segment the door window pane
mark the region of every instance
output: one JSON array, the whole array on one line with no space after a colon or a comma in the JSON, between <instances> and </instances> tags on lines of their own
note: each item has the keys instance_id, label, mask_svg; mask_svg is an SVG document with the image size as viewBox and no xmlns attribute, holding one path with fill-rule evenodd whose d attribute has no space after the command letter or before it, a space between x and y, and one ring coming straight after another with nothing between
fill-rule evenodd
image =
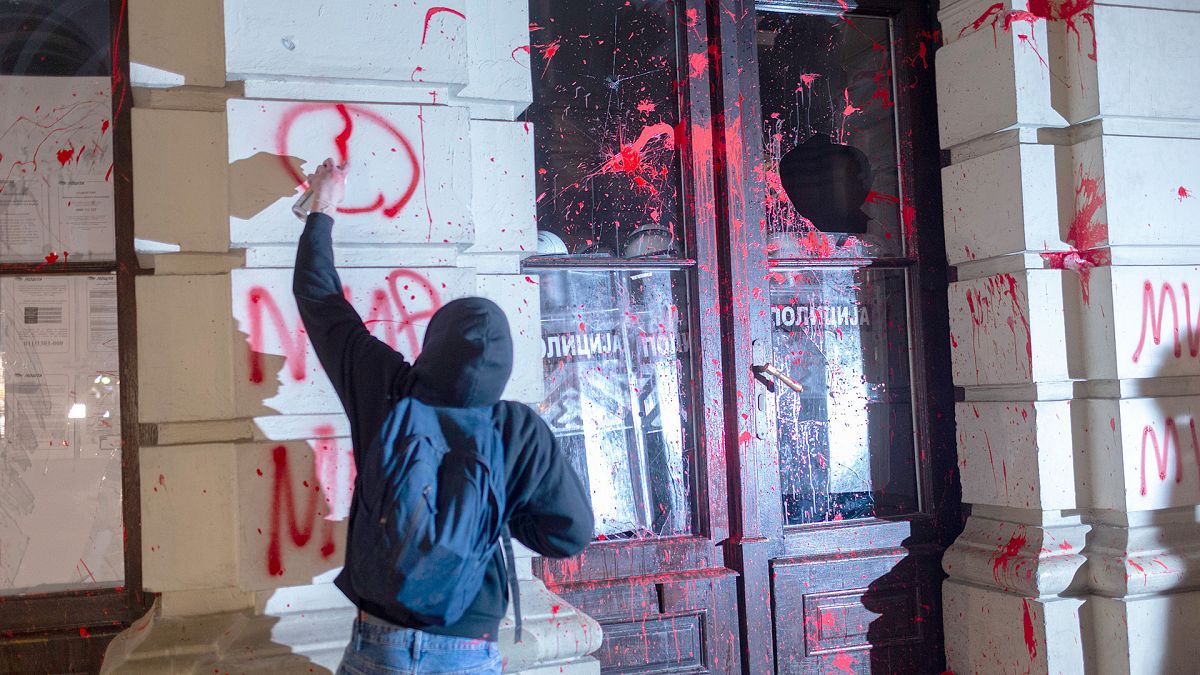
<instances>
[{"instance_id":1,"label":"door window pane","mask_svg":"<svg viewBox=\"0 0 1200 675\"><path fill-rule=\"evenodd\" d=\"M773 363L805 387L802 393L777 385L776 392L782 499L787 524L792 525L911 513L917 509L914 458L914 438L905 275L903 270L841 270L775 271L770 288Z\"/></svg>"},{"instance_id":2,"label":"door window pane","mask_svg":"<svg viewBox=\"0 0 1200 675\"><path fill-rule=\"evenodd\" d=\"M911 209L903 208L898 169L890 19L877 17L758 12L757 36L764 151L764 173L769 255L774 258L878 257L902 255Z\"/></svg>"},{"instance_id":3,"label":"door window pane","mask_svg":"<svg viewBox=\"0 0 1200 675\"><path fill-rule=\"evenodd\" d=\"M553 0L531 1L530 62L534 84L533 102L525 117L535 128L539 254L638 257L658 255L683 256L680 209L680 163L675 130L679 120L675 5L661 0L596 0L584 3L564 3Z\"/></svg>"},{"instance_id":4,"label":"door window pane","mask_svg":"<svg viewBox=\"0 0 1200 675\"><path fill-rule=\"evenodd\" d=\"M600 272L555 271L541 273L543 356L546 396L539 409L592 496L597 538L685 534L692 531L692 500L689 477L693 443L692 422L690 335L681 311L688 306L684 271L622 271Z\"/></svg>"}]
</instances>

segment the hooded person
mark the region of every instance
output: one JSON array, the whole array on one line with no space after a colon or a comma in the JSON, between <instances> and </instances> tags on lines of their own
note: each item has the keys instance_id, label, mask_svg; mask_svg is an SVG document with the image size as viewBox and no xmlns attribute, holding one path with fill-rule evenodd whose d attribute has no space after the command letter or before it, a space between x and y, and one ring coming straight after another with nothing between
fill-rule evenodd
<instances>
[{"instance_id":1,"label":"hooded person","mask_svg":"<svg viewBox=\"0 0 1200 675\"><path fill-rule=\"evenodd\" d=\"M369 447L393 408L407 396L431 406L483 409L504 444L506 502L504 516L513 537L540 555L559 558L577 554L591 541L593 515L586 492L546 423L528 405L499 399L513 370L513 346L508 322L502 310L490 300L474 297L455 300L438 309L427 326L421 353L414 362L373 336L345 297L334 262L332 243L333 218L346 172L327 159L309 180L315 197L298 246L292 290L308 337L349 418L356 462L361 466L361 451ZM421 658L422 669L444 667L469 672L499 672L498 626L508 606L502 552L497 548L485 571L481 590L460 619L449 625L429 625L408 613L375 605L355 592L350 579L358 566L367 567L359 558L379 552L351 550L336 583L360 609L344 666L353 660L361 671L374 666L415 671L412 659ZM349 528L354 529L356 513L352 508Z\"/></svg>"}]
</instances>

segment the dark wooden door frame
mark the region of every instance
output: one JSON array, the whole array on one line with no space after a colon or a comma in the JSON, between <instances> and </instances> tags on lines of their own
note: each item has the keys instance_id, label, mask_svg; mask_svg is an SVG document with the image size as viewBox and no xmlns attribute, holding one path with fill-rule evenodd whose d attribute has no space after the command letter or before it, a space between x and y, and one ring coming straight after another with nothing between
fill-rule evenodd
<instances>
[{"instance_id":1,"label":"dark wooden door frame","mask_svg":"<svg viewBox=\"0 0 1200 675\"><path fill-rule=\"evenodd\" d=\"M118 586L72 591L0 597L0 671L90 672L98 669L110 639L148 611L156 595L145 593L142 587L140 472L137 403L137 323L135 293L136 275L153 272L140 268L134 247L131 109L133 103L129 80L127 0L109 0L112 66L113 202L115 216L116 260L112 263L73 263L49 265L4 265L4 274L63 274L116 273L117 285L119 362L121 421L122 511L124 530L124 582Z\"/></svg>"},{"instance_id":2,"label":"dark wooden door frame","mask_svg":"<svg viewBox=\"0 0 1200 675\"><path fill-rule=\"evenodd\" d=\"M756 44L756 4L753 0L714 1L708 14L711 51L719 58L711 92L718 173L717 202L725 236L717 236L722 262L718 281L727 408L725 440L729 493L730 536L724 543L726 565L737 572L743 672L769 672L775 669L770 560L784 553L799 535L785 530L779 501L780 487L778 456L771 439L758 439L751 357L754 340L770 341L768 323L754 319L768 306L766 300L756 301L749 279L766 279L769 265L759 235L764 217L762 187L746 168L762 164ZM918 462L918 485L922 508L912 524L941 549L950 544L962 529L953 419L953 389L949 371L947 284L941 205L940 169L933 76L933 52L939 43L933 6L918 0L868 0L858 3L857 12L888 15L898 20L895 26L895 82L912 82L899 115L898 132L913 131L910 138L902 138L899 158L916 225L909 241L918 259L911 269L910 308ZM839 13L836 0L795 0L757 4L766 7ZM837 546L838 528L832 525L819 534L824 546ZM932 642L941 645L941 625L926 626ZM877 530L882 536L896 528L880 520ZM926 46L920 71L916 63L922 40ZM924 573L940 576L939 568ZM928 600L940 604L940 596Z\"/></svg>"}]
</instances>

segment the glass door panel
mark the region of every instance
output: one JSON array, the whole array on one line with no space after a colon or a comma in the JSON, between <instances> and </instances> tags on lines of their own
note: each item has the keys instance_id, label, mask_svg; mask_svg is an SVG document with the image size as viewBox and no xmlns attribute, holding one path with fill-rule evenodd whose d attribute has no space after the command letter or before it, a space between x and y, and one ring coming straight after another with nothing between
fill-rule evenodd
<instances>
[{"instance_id":1,"label":"glass door panel","mask_svg":"<svg viewBox=\"0 0 1200 675\"><path fill-rule=\"evenodd\" d=\"M773 363L804 387L802 392L775 385L782 497L786 525L796 525L905 514L917 510L911 385L905 273L901 270L838 269L809 269L774 272L770 288Z\"/></svg>"},{"instance_id":2,"label":"glass door panel","mask_svg":"<svg viewBox=\"0 0 1200 675\"><path fill-rule=\"evenodd\" d=\"M543 358L546 397L539 408L591 493L598 539L690 534L692 522L689 457L693 443L690 386L692 379L689 330L679 308L688 306L685 273L666 271L558 271L541 273Z\"/></svg>"},{"instance_id":3,"label":"glass door panel","mask_svg":"<svg viewBox=\"0 0 1200 675\"><path fill-rule=\"evenodd\" d=\"M905 252L895 113L890 18L856 15L851 21L840 15L759 11L757 33L763 145L763 177L766 187L765 213L769 239L768 253L771 258L857 258L902 256Z\"/></svg>"}]
</instances>

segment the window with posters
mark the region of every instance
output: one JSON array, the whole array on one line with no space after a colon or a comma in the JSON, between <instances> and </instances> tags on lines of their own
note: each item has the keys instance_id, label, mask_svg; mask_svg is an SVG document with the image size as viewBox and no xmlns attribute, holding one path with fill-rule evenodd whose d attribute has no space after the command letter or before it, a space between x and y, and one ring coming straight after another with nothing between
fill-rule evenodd
<instances>
[{"instance_id":1,"label":"window with posters","mask_svg":"<svg viewBox=\"0 0 1200 675\"><path fill-rule=\"evenodd\" d=\"M135 563L127 553L139 540L126 529L126 471L122 398L123 367L129 367L119 339L119 288L131 288L133 273L118 253L118 181L129 179L119 154L128 150L117 138L127 120L113 103L128 95L124 78L114 77L110 2L90 0L14 0L0 4L0 142L0 622L7 630L0 638L0 662L19 658L31 669L58 671L96 662L108 636L134 614L130 584L140 586ZM73 656L37 646L55 629L82 643Z\"/></svg>"}]
</instances>

